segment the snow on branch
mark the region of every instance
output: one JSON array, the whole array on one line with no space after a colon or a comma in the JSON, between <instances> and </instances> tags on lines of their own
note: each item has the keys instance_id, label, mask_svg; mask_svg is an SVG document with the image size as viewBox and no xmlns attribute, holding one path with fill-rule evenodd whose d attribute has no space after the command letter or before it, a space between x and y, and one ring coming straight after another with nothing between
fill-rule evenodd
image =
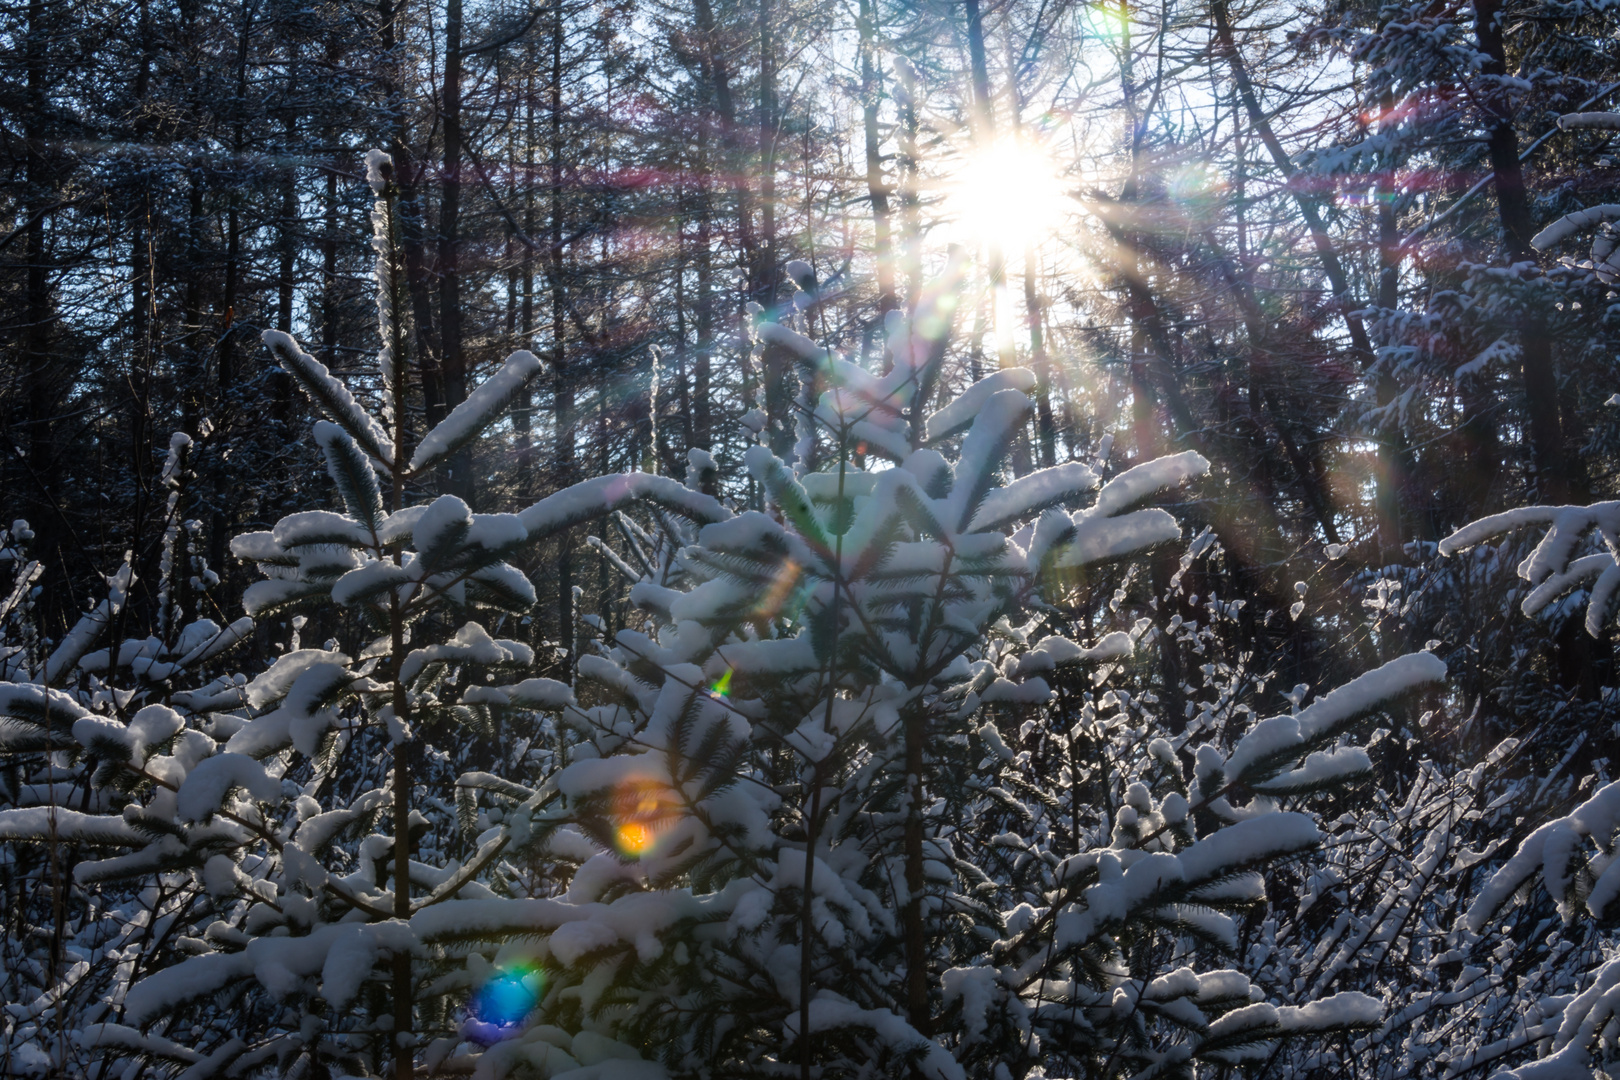
<instances>
[{"instance_id":1,"label":"snow on branch","mask_svg":"<svg viewBox=\"0 0 1620 1080\"><path fill-rule=\"evenodd\" d=\"M37 806L17 809L0 810L0 841L45 842L54 838L94 845L124 846L141 844L146 838L121 818L49 806Z\"/></svg>"},{"instance_id":2,"label":"snow on branch","mask_svg":"<svg viewBox=\"0 0 1620 1080\"><path fill-rule=\"evenodd\" d=\"M43 679L47 684L58 683L73 670L122 608L134 575L132 563L127 559L116 573L106 578L108 594L90 611L83 615L48 658Z\"/></svg>"},{"instance_id":3,"label":"snow on branch","mask_svg":"<svg viewBox=\"0 0 1620 1080\"><path fill-rule=\"evenodd\" d=\"M1560 116L1557 123L1560 130L1585 129L1603 129L1620 131L1620 113L1600 111L1565 114Z\"/></svg>"},{"instance_id":4,"label":"snow on branch","mask_svg":"<svg viewBox=\"0 0 1620 1080\"><path fill-rule=\"evenodd\" d=\"M1620 219L1620 204L1601 204L1565 215L1536 234L1530 243L1537 251L1544 251L1577 233L1607 221Z\"/></svg>"},{"instance_id":5,"label":"snow on branch","mask_svg":"<svg viewBox=\"0 0 1620 1080\"><path fill-rule=\"evenodd\" d=\"M364 154L365 177L374 194L381 195L389 182L393 168L393 160L391 155L379 149L373 148Z\"/></svg>"},{"instance_id":6,"label":"snow on branch","mask_svg":"<svg viewBox=\"0 0 1620 1080\"><path fill-rule=\"evenodd\" d=\"M1155 459L1133 467L1117 475L1101 488L1096 502L1087 512L1094 516L1109 516L1117 514L1152 496L1207 474L1210 467L1208 460L1194 450Z\"/></svg>"},{"instance_id":7,"label":"snow on branch","mask_svg":"<svg viewBox=\"0 0 1620 1080\"><path fill-rule=\"evenodd\" d=\"M194 821L202 821L224 807L227 799L234 790L243 789L254 799L273 803L280 795L280 783L267 774L263 765L244 754L226 752L205 759L191 768L179 790L176 809L183 818Z\"/></svg>"},{"instance_id":8,"label":"snow on branch","mask_svg":"<svg viewBox=\"0 0 1620 1080\"><path fill-rule=\"evenodd\" d=\"M1035 387L1036 379L1034 372L1026 368L1009 368L998 371L975 383L949 403L929 416L926 425L926 441L936 443L967 430L972 426L981 409L994 396L1004 390L1011 390L1027 393Z\"/></svg>"},{"instance_id":9,"label":"snow on branch","mask_svg":"<svg viewBox=\"0 0 1620 1080\"><path fill-rule=\"evenodd\" d=\"M1264 782L1275 777L1283 765L1301 758L1337 735L1348 724L1396 698L1421 687L1443 681L1447 674L1446 664L1430 652L1420 652L1403 655L1332 690L1296 714L1271 717L1255 724L1239 741L1224 764L1226 782ZM1317 760L1312 773L1333 774L1360 763L1312 754ZM1284 785L1291 787L1320 777L1292 776Z\"/></svg>"},{"instance_id":10,"label":"snow on branch","mask_svg":"<svg viewBox=\"0 0 1620 1080\"><path fill-rule=\"evenodd\" d=\"M1620 552L1616 546L1620 533L1620 500L1581 506L1535 506L1518 508L1487 517L1463 527L1441 541L1437 550L1448 557L1519 528L1541 525L1549 527L1536 546L1517 568L1518 576L1533 587L1520 604L1524 615L1535 616L1559 597L1591 581L1584 626L1590 635L1597 637L1620 588ZM1583 555L1576 554L1595 532L1602 544L1601 550Z\"/></svg>"},{"instance_id":11,"label":"snow on branch","mask_svg":"<svg viewBox=\"0 0 1620 1080\"><path fill-rule=\"evenodd\" d=\"M457 451L469 444L494 423L513 400L541 370L541 361L528 350L518 350L509 356L501 370L488 378L425 436L414 452L408 467L411 473L419 475L441 463Z\"/></svg>"},{"instance_id":12,"label":"snow on branch","mask_svg":"<svg viewBox=\"0 0 1620 1080\"><path fill-rule=\"evenodd\" d=\"M809 1031L814 1032L832 1032L850 1028L864 1029L886 1048L895 1053L921 1052L915 1072L929 1080L965 1080L966 1073L945 1047L925 1037L910 1024L890 1010L883 1008L867 1009L824 993L809 1004ZM798 1015L790 1014L783 1023L791 1038L798 1039Z\"/></svg>"},{"instance_id":13,"label":"snow on branch","mask_svg":"<svg viewBox=\"0 0 1620 1080\"><path fill-rule=\"evenodd\" d=\"M379 422L363 409L346 386L332 375L325 365L301 349L292 335L276 330L265 330L260 338L275 356L280 365L300 383L316 406L345 431L373 458L386 464L391 462L388 435Z\"/></svg>"},{"instance_id":14,"label":"snow on branch","mask_svg":"<svg viewBox=\"0 0 1620 1080\"><path fill-rule=\"evenodd\" d=\"M970 525L972 531L999 530L1015 522L1031 516L1048 507L1069 502L1098 485L1099 477L1090 467L1078 462L1069 462L1031 473L1015 480L1005 487L991 491L981 503Z\"/></svg>"},{"instance_id":15,"label":"snow on branch","mask_svg":"<svg viewBox=\"0 0 1620 1080\"><path fill-rule=\"evenodd\" d=\"M1537 828L1522 842L1514 855L1488 879L1469 907L1462 923L1473 933L1483 933L1494 915L1525 883L1538 873L1566 919L1573 916L1575 894L1571 891L1576 880L1574 867L1584 840L1593 840L1601 851L1610 849L1616 828L1620 826L1620 780L1601 787L1571 813ZM1607 856L1598 865L1602 866L1585 899L1585 905L1595 917L1602 918L1620 892L1620 861Z\"/></svg>"},{"instance_id":16,"label":"snow on branch","mask_svg":"<svg viewBox=\"0 0 1620 1080\"><path fill-rule=\"evenodd\" d=\"M565 529L607 514L638 501L652 502L690 520L705 524L727 520L733 516L717 499L693 490L670 478L647 473L635 472L602 476L572 486L547 497L516 515L531 540L541 540Z\"/></svg>"}]
</instances>

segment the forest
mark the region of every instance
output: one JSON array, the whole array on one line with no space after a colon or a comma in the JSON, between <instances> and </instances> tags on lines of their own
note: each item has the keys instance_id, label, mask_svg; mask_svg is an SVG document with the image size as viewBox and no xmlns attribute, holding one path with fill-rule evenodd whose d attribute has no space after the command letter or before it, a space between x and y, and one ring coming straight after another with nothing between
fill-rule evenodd
<instances>
[{"instance_id":1,"label":"forest","mask_svg":"<svg viewBox=\"0 0 1620 1080\"><path fill-rule=\"evenodd\" d=\"M0 20L0 1076L100 1080L709 1080L1605 1080L1620 1057L1620 0L13 0Z\"/></svg>"}]
</instances>

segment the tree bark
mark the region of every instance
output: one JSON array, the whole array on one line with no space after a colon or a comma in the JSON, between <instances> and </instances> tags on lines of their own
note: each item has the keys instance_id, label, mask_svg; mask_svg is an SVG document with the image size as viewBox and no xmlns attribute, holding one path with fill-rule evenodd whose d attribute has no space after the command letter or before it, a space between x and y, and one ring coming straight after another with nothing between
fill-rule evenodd
<instances>
[{"instance_id":1,"label":"tree bark","mask_svg":"<svg viewBox=\"0 0 1620 1080\"><path fill-rule=\"evenodd\" d=\"M875 59L875 16L873 0L860 0L857 25L860 45L862 111L867 191L873 214L875 257L879 292L878 303L879 319L898 307L891 230L890 188L884 180L878 119L882 91Z\"/></svg>"},{"instance_id":2,"label":"tree bark","mask_svg":"<svg viewBox=\"0 0 1620 1080\"><path fill-rule=\"evenodd\" d=\"M549 95L549 189L550 233L549 264L555 440L554 456L559 487L569 486L575 480L575 410L573 381L565 353L565 296L563 283L562 122L562 55L565 27L560 4L554 4L551 28L551 65ZM563 680L571 681L575 663L572 530L565 530L558 537L557 574L558 645L565 651Z\"/></svg>"},{"instance_id":3,"label":"tree bark","mask_svg":"<svg viewBox=\"0 0 1620 1080\"><path fill-rule=\"evenodd\" d=\"M1363 365L1370 364L1375 355L1361 318L1356 314L1342 262L1323 221L1317 201L1298 186L1289 186L1304 220L1333 295L1334 302L1349 333L1352 345ZM1226 0L1214 0L1211 6L1219 49L1224 55L1232 71L1234 82L1251 124L1260 136L1280 174L1291 182L1297 171L1261 108L1253 85L1236 45L1229 18Z\"/></svg>"},{"instance_id":4,"label":"tree bark","mask_svg":"<svg viewBox=\"0 0 1620 1080\"><path fill-rule=\"evenodd\" d=\"M412 796L412 742L408 736L392 746L393 910L396 919L407 921L411 915L410 868L410 827ZM392 963L392 989L393 1021L390 1041L395 1080L414 1080L414 985L411 957L408 951L394 955ZM407 357L403 355L402 311L392 311L396 339L395 350L396 377L393 382L393 453L396 465L392 472L390 512L398 513L404 506L403 464L406 460L408 413L405 394ZM406 654L405 621L397 595L391 595L389 672L395 723L402 732L409 730L412 703L401 671ZM389 289L392 297L400 295L397 287Z\"/></svg>"},{"instance_id":5,"label":"tree bark","mask_svg":"<svg viewBox=\"0 0 1620 1080\"><path fill-rule=\"evenodd\" d=\"M995 120L987 64L982 15L979 0L964 0L973 97L972 106L974 149L979 154L991 154L995 139ZM1004 369L1015 365L1011 328L1001 323L1011 309L1005 301L1006 281L1005 254L998 238L986 238L988 274L991 295L991 323L996 341L999 366ZM1016 455L1015 472L1028 472L1028 448L1022 437Z\"/></svg>"},{"instance_id":6,"label":"tree bark","mask_svg":"<svg viewBox=\"0 0 1620 1080\"><path fill-rule=\"evenodd\" d=\"M461 210L463 155L462 104L462 66L463 0L446 0L444 77L441 101L444 155L440 202L438 263L440 276L440 371L444 411L448 413L467 398L467 361L465 356L461 288ZM475 496L469 451L458 451L446 465L447 489L472 504Z\"/></svg>"},{"instance_id":7,"label":"tree bark","mask_svg":"<svg viewBox=\"0 0 1620 1080\"><path fill-rule=\"evenodd\" d=\"M898 182L901 223L901 269L905 275L907 285L905 303L908 311L915 312L922 291L921 234L918 133L920 129L917 104L920 88L913 69L903 58L897 58L895 68L900 84L900 122L897 134ZM919 401L914 409L925 407L927 401Z\"/></svg>"},{"instance_id":8,"label":"tree bark","mask_svg":"<svg viewBox=\"0 0 1620 1080\"><path fill-rule=\"evenodd\" d=\"M1427 536L1428 530L1416 530L1402 506L1402 495L1411 471L1410 451L1407 446L1404 428L1397 423L1389 434L1380 433L1377 439L1377 474L1375 478L1374 508L1378 531L1379 563L1386 566L1400 561L1403 543L1409 532ZM1379 247L1378 305L1383 312L1393 313L1399 301L1398 288L1402 256L1395 204L1394 161L1386 161L1380 169L1378 183ZM1385 364L1379 363L1375 382L1375 400L1380 409L1387 409L1399 396L1400 386ZM1385 100L1383 110L1387 116L1395 103L1391 96Z\"/></svg>"},{"instance_id":9,"label":"tree bark","mask_svg":"<svg viewBox=\"0 0 1620 1080\"><path fill-rule=\"evenodd\" d=\"M715 311L712 222L713 218L711 148L706 127L701 127L697 150L697 171L698 197L696 244L696 349L693 367L692 447L712 450L712 360L715 344ZM718 495L717 479L711 478L703 484L704 493Z\"/></svg>"},{"instance_id":10,"label":"tree bark","mask_svg":"<svg viewBox=\"0 0 1620 1080\"><path fill-rule=\"evenodd\" d=\"M428 275L424 216L418 184L418 171L410 145L410 117L403 92L405 58L399 29L404 12L405 0L379 0L382 45L387 56L384 66L384 98L389 102L394 122L390 146L395 178L399 191L397 207L407 291L409 292L415 363L423 395L424 418L428 428L438 423L445 414L437 351L434 344L434 319Z\"/></svg>"},{"instance_id":11,"label":"tree bark","mask_svg":"<svg viewBox=\"0 0 1620 1080\"><path fill-rule=\"evenodd\" d=\"M523 137L524 147L524 167L521 179L523 187L523 227L525 239L533 236L535 225L535 164L534 150L537 133L535 114L535 60L531 46L527 56L525 81ZM518 452L517 458L518 470L517 485L520 496L526 498L532 494L535 454L532 439L533 396L531 386L525 385L511 407ZM526 243L522 247L520 271L518 278L520 293L520 309L516 347L526 349L534 348L535 316L534 290L535 280L533 247Z\"/></svg>"},{"instance_id":12,"label":"tree bark","mask_svg":"<svg viewBox=\"0 0 1620 1080\"><path fill-rule=\"evenodd\" d=\"M239 185L233 185L227 208L226 238L227 242L222 301L221 324L218 332L216 362L217 410L221 421L234 420L236 385L236 324L238 312L242 256L241 194ZM241 162L246 147L247 75L254 9L250 0L243 1L238 41L233 133L233 157ZM211 471L212 507L208 540L208 562L216 568L225 563L226 537L229 527L225 508L229 501L230 478L217 458L216 465Z\"/></svg>"},{"instance_id":13,"label":"tree bark","mask_svg":"<svg viewBox=\"0 0 1620 1080\"><path fill-rule=\"evenodd\" d=\"M1045 350L1041 303L1039 297L1039 258L1035 244L1027 240L1023 252L1023 295L1032 369L1035 375L1036 421L1040 465L1048 469L1056 464L1056 430L1051 404L1050 379L1050 360ZM1012 119L1015 132L1022 138L1021 114L1024 103L1016 67L1009 64L1009 85Z\"/></svg>"},{"instance_id":14,"label":"tree bark","mask_svg":"<svg viewBox=\"0 0 1620 1080\"><path fill-rule=\"evenodd\" d=\"M298 245L298 231L297 168L292 164L296 140L296 119L290 112L284 122L282 156L286 163L282 167L280 202L277 217L278 245L276 328L289 334L292 330L295 294ZM290 96L295 87L296 52L289 61L288 90Z\"/></svg>"},{"instance_id":15,"label":"tree bark","mask_svg":"<svg viewBox=\"0 0 1620 1080\"><path fill-rule=\"evenodd\" d=\"M760 213L759 256L750 295L769 309L776 294L780 275L776 231L776 155L779 124L776 81L776 44L772 29L773 12L770 0L759 0L758 20L759 34L759 53L757 151Z\"/></svg>"},{"instance_id":16,"label":"tree bark","mask_svg":"<svg viewBox=\"0 0 1620 1080\"><path fill-rule=\"evenodd\" d=\"M1526 305L1520 321L1521 368L1529 433L1530 455L1539 500L1560 504L1568 499L1569 489L1558 403L1558 377L1547 325L1532 303ZM1496 85L1482 95L1487 121L1487 146L1507 252L1513 263L1540 264L1530 240L1535 232L1511 109L1506 90ZM1487 58L1480 74L1489 80L1507 76L1501 0L1474 0L1475 28L1478 45Z\"/></svg>"},{"instance_id":17,"label":"tree bark","mask_svg":"<svg viewBox=\"0 0 1620 1080\"><path fill-rule=\"evenodd\" d=\"M47 568L57 565L64 529L49 493L57 487L53 421L62 377L53 354L55 316L50 275L47 224L52 193L46 149L46 116L49 73L47 6L43 0L29 0L26 10L24 152L24 186L22 211L26 222L23 240L24 286L21 349L26 403L27 461L32 483L37 486L39 512L32 515L34 556ZM52 588L46 595L40 613L50 623L55 622L53 608L65 608ZM56 952L53 948L53 972L56 965Z\"/></svg>"}]
</instances>

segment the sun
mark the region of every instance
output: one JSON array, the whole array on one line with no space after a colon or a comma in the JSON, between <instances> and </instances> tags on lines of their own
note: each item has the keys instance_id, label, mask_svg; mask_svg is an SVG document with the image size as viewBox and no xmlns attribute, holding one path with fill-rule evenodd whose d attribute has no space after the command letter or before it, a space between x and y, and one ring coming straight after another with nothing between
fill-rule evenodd
<instances>
[{"instance_id":1,"label":"sun","mask_svg":"<svg viewBox=\"0 0 1620 1080\"><path fill-rule=\"evenodd\" d=\"M1034 142L1009 136L998 139L986 147L971 151L945 185L945 212L965 240L978 245L996 245L1004 252L1018 252L1030 246L1037 246L1057 229L1070 210L1055 162Z\"/></svg>"}]
</instances>

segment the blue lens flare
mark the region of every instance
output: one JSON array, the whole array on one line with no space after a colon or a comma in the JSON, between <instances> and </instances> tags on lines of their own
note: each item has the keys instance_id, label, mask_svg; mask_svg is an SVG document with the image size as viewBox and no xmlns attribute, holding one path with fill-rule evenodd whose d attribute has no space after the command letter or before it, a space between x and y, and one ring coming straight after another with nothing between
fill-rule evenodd
<instances>
[{"instance_id":1,"label":"blue lens flare","mask_svg":"<svg viewBox=\"0 0 1620 1080\"><path fill-rule=\"evenodd\" d=\"M542 987L542 972L536 967L524 965L503 970L491 976L476 992L471 1001L465 1035L487 1045L512 1036L520 1032L524 1021L539 1003Z\"/></svg>"}]
</instances>

